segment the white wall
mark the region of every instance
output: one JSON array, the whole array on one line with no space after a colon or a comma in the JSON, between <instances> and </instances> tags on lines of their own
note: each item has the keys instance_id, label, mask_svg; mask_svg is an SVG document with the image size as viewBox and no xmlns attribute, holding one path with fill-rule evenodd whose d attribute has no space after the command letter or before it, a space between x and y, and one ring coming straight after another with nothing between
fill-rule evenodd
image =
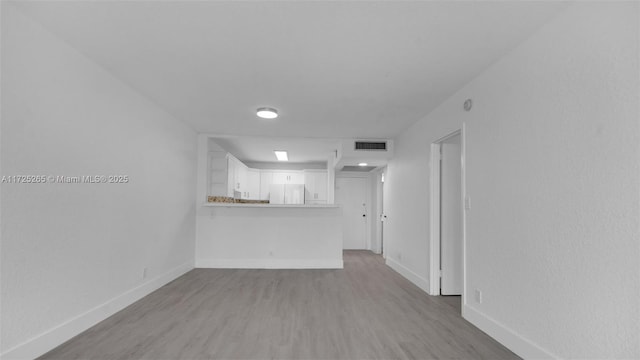
<instances>
[{"instance_id":1,"label":"white wall","mask_svg":"<svg viewBox=\"0 0 640 360\"><path fill-rule=\"evenodd\" d=\"M639 222L640 214L639 53L639 11L637 2L576 3L396 139L396 156L389 165L385 188L385 208L389 217L385 225L385 243L389 263L418 285L428 289L429 144L466 124L467 190L472 202L467 221L467 273L465 317L524 357L603 358L640 358L640 271ZM461 108L466 98L473 98L474 108L468 113ZM475 302L473 295L475 289L483 290L483 304Z\"/></svg>"},{"instance_id":2,"label":"white wall","mask_svg":"<svg viewBox=\"0 0 640 360\"><path fill-rule=\"evenodd\" d=\"M7 2L2 2L2 120L1 145L2 175L129 175L128 184L3 184L1 191L2 220L1 297L1 351L4 358L31 358L37 356L193 267L195 232L196 133L165 112L22 14ZM148 272L143 280L144 267Z\"/></svg>"},{"instance_id":3,"label":"white wall","mask_svg":"<svg viewBox=\"0 0 640 360\"><path fill-rule=\"evenodd\" d=\"M223 207L201 206L198 211L197 221L196 268L283 268L287 269L304 268L343 268L342 251L342 209L338 207L309 206L305 207Z\"/></svg>"}]
</instances>

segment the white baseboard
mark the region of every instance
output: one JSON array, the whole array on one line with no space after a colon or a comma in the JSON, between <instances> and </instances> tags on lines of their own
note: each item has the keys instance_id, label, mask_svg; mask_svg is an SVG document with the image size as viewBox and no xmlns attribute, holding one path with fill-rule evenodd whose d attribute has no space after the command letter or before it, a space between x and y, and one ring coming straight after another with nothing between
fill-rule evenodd
<instances>
[{"instance_id":1,"label":"white baseboard","mask_svg":"<svg viewBox=\"0 0 640 360\"><path fill-rule=\"evenodd\" d=\"M559 357L528 340L502 324L473 308L467 305L464 305L463 317L468 321L486 333L519 356L525 359L559 359Z\"/></svg>"},{"instance_id":2,"label":"white baseboard","mask_svg":"<svg viewBox=\"0 0 640 360\"><path fill-rule=\"evenodd\" d=\"M342 260L328 259L196 259L196 268L213 268L236 269L342 269L344 265Z\"/></svg>"},{"instance_id":3,"label":"white baseboard","mask_svg":"<svg viewBox=\"0 0 640 360\"><path fill-rule=\"evenodd\" d=\"M386 257L385 262L387 265L397 272L424 291L429 295L429 281L414 272L390 257Z\"/></svg>"},{"instance_id":4,"label":"white baseboard","mask_svg":"<svg viewBox=\"0 0 640 360\"><path fill-rule=\"evenodd\" d=\"M194 264L190 262L179 266L142 284L91 309L59 325L0 354L0 359L4 360L23 359L33 359L42 355L58 346L96 324L128 306L192 269Z\"/></svg>"}]
</instances>

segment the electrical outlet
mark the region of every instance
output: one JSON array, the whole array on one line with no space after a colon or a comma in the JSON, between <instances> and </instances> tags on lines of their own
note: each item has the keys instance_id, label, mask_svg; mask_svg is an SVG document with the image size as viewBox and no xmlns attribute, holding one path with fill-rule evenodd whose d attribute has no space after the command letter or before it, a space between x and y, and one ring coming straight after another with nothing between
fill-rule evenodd
<instances>
[{"instance_id":1,"label":"electrical outlet","mask_svg":"<svg viewBox=\"0 0 640 360\"><path fill-rule=\"evenodd\" d=\"M145 268L143 268L142 275L142 279L146 279L147 278L147 274L148 270L145 266Z\"/></svg>"},{"instance_id":2,"label":"electrical outlet","mask_svg":"<svg viewBox=\"0 0 640 360\"><path fill-rule=\"evenodd\" d=\"M475 300L478 304L482 304L482 294L481 290L477 289L475 289Z\"/></svg>"},{"instance_id":3,"label":"electrical outlet","mask_svg":"<svg viewBox=\"0 0 640 360\"><path fill-rule=\"evenodd\" d=\"M402 259L402 254L400 253L398 253L397 257L398 261L401 261Z\"/></svg>"}]
</instances>

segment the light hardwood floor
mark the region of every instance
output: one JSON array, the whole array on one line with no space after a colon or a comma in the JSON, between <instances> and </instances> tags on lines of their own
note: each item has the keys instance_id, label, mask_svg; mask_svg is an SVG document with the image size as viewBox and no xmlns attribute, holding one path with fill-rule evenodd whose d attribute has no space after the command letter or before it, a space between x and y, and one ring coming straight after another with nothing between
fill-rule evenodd
<instances>
[{"instance_id":1,"label":"light hardwood floor","mask_svg":"<svg viewBox=\"0 0 640 360\"><path fill-rule=\"evenodd\" d=\"M460 317L460 297L431 297L386 266L382 258L368 251L345 251L345 270L250 270L196 269L179 278L46 354L40 359L406 359L513 359L518 357L468 322Z\"/></svg>"}]
</instances>

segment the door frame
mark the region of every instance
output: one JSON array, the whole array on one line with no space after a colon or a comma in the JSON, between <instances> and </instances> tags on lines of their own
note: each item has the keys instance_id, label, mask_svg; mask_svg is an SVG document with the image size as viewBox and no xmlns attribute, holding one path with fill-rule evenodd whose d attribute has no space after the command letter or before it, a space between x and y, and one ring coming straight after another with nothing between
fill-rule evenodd
<instances>
[{"instance_id":1,"label":"door frame","mask_svg":"<svg viewBox=\"0 0 640 360\"><path fill-rule=\"evenodd\" d=\"M371 241L372 245L370 250L377 254L382 254L383 258L385 257L383 238L383 222L382 218L384 215L384 175L386 172L386 165L375 170L371 171L372 175L371 182L372 180L372 217L372 230Z\"/></svg>"},{"instance_id":2,"label":"door frame","mask_svg":"<svg viewBox=\"0 0 640 360\"><path fill-rule=\"evenodd\" d=\"M371 215L370 215L373 211L371 186L372 178L372 174L369 172L336 172L335 178L334 189L337 184L338 178L353 178L364 179L366 184L365 191L366 201L366 205L365 209L366 213L365 239L365 250L372 250L372 242Z\"/></svg>"},{"instance_id":3,"label":"door frame","mask_svg":"<svg viewBox=\"0 0 640 360\"><path fill-rule=\"evenodd\" d=\"M431 200L430 213L430 225L429 248L430 269L429 288L430 295L436 296L440 296L440 240L441 230L440 221L441 216L440 212L441 170L439 165L441 153L440 151L442 143L453 136L460 135L461 139L461 195L460 204L463 208L462 215L462 267L463 280L461 297L462 299L462 313L466 304L466 245L466 214L465 199L467 199L466 186L466 143L465 126L464 122L460 128L446 135L431 143L430 173L430 196Z\"/></svg>"}]
</instances>

